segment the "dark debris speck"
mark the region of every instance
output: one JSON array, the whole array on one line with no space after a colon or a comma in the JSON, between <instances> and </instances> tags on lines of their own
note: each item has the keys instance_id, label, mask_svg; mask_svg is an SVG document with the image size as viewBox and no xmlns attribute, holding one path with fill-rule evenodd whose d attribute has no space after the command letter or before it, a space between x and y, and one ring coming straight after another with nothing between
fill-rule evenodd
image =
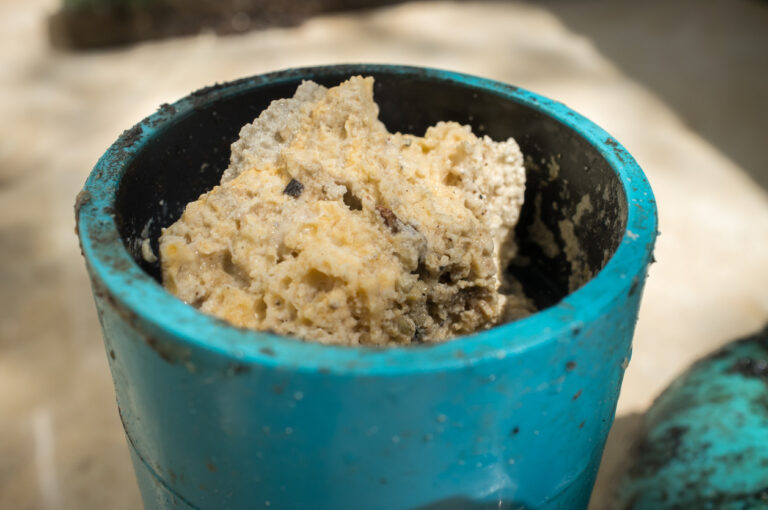
<instances>
[{"instance_id":1,"label":"dark debris speck","mask_svg":"<svg viewBox=\"0 0 768 510\"><path fill-rule=\"evenodd\" d=\"M745 358L740 358L732 365L728 371L730 373L738 373L746 377L750 377L764 379L768 383L768 359L756 358Z\"/></svg>"},{"instance_id":2,"label":"dark debris speck","mask_svg":"<svg viewBox=\"0 0 768 510\"><path fill-rule=\"evenodd\" d=\"M142 125L138 124L123 132L120 137L116 143L117 147L120 149L128 148L137 142L141 137L143 133Z\"/></svg>"},{"instance_id":3,"label":"dark debris speck","mask_svg":"<svg viewBox=\"0 0 768 510\"><path fill-rule=\"evenodd\" d=\"M276 355L276 353L272 348L267 346L268 347L263 347L259 349L260 353L261 353L267 356L271 356L272 357Z\"/></svg>"},{"instance_id":4,"label":"dark debris speck","mask_svg":"<svg viewBox=\"0 0 768 510\"><path fill-rule=\"evenodd\" d=\"M398 223L398 219L392 210L386 207L382 206L375 207L384 221L385 225L394 233L398 233L400 229Z\"/></svg>"},{"instance_id":5,"label":"dark debris speck","mask_svg":"<svg viewBox=\"0 0 768 510\"><path fill-rule=\"evenodd\" d=\"M628 294L628 296L633 296L636 292L638 288L639 284L639 280L636 276L632 281Z\"/></svg>"},{"instance_id":6,"label":"dark debris speck","mask_svg":"<svg viewBox=\"0 0 768 510\"><path fill-rule=\"evenodd\" d=\"M163 103L159 106L158 110L163 114L171 116L176 114L176 110L175 107L167 103Z\"/></svg>"},{"instance_id":7,"label":"dark debris speck","mask_svg":"<svg viewBox=\"0 0 768 510\"><path fill-rule=\"evenodd\" d=\"M297 180L292 178L286 186L282 193L290 196L294 198L298 198L302 194L304 187L302 183Z\"/></svg>"}]
</instances>

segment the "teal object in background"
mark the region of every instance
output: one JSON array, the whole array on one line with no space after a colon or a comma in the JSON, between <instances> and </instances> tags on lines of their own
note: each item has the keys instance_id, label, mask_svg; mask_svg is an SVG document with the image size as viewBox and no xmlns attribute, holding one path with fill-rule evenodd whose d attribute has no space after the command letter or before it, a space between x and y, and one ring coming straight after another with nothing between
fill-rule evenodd
<instances>
[{"instance_id":1,"label":"teal object in background","mask_svg":"<svg viewBox=\"0 0 768 510\"><path fill-rule=\"evenodd\" d=\"M645 430L632 456L633 463L623 481L620 490L621 509L630 510L698 509L703 510L754 510L768 508L768 327L761 332L731 344L698 362L666 389L645 416Z\"/></svg>"},{"instance_id":2,"label":"teal object in background","mask_svg":"<svg viewBox=\"0 0 768 510\"><path fill-rule=\"evenodd\" d=\"M558 102L509 85L451 72L398 66L352 65L288 70L203 89L159 111L124 133L99 161L78 198L76 207L81 245L91 279L123 423L146 509L239 510L257 508L298 509L437 510L494 508L579 509L587 505L629 357L639 302L656 234L656 210L650 187L633 158L603 130ZM215 183L228 160L228 148L240 129L273 99L290 95L303 78L333 85L353 74L374 75L382 119L389 128L417 131L439 119L473 123L473 128L497 139L514 135L528 156L559 159L559 177L530 164L525 207L517 231L521 254L510 269L543 310L528 318L441 344L382 349L329 346L235 328L201 313L164 291L157 281L158 267L140 260L140 231L147 232L156 248L156 232L179 216L184 204ZM566 259L561 238L557 256L545 256L529 234L537 219L553 231L573 214L584 194L590 194L594 208L574 227L584 250L575 260ZM576 265L595 277L569 295L568 284ZM556 201L560 207L533 207Z\"/></svg>"}]
</instances>

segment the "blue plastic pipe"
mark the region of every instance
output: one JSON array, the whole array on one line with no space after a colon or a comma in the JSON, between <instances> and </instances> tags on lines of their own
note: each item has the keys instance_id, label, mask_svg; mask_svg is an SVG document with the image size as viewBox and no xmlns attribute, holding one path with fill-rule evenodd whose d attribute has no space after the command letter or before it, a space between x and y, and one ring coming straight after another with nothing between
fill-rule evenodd
<instances>
[{"instance_id":1,"label":"blue plastic pipe","mask_svg":"<svg viewBox=\"0 0 768 510\"><path fill-rule=\"evenodd\" d=\"M82 250L87 263L116 391L118 404L146 510L343 509L387 510L508 508L586 509L615 408L624 371L631 354L631 339L656 234L656 208L648 182L633 158L599 127L562 104L530 92L485 79L437 70L364 65L350 67L351 72L381 71L418 74L489 91L544 113L569 127L599 150L621 180L627 203L626 230L615 254L592 280L554 306L522 320L434 346L382 348L328 346L234 328L187 305L171 295L137 265L121 241L114 216L116 194L124 172L136 154L168 125L194 112L201 98L189 96L149 117L115 143L98 162L79 197L77 213ZM212 101L281 80L281 72L233 82L208 97Z\"/></svg>"}]
</instances>

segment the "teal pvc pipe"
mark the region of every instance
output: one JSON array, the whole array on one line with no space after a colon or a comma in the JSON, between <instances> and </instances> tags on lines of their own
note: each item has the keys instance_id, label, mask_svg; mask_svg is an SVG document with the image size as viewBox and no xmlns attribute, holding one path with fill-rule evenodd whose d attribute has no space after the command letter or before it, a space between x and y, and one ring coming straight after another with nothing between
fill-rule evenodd
<instances>
[{"instance_id":1,"label":"teal pvc pipe","mask_svg":"<svg viewBox=\"0 0 768 510\"><path fill-rule=\"evenodd\" d=\"M587 505L631 350L631 342L641 294L656 235L656 207L648 182L633 158L602 129L557 101L506 84L446 71L398 66L352 65L290 70L241 80L195 93L153 115L125 133L98 162L78 199L77 212L80 240L93 287L120 410L146 509L369 509L396 510L476 508L579 509ZM329 346L234 328L185 304L168 293L135 262L121 240L115 217L115 202L126 167L168 126L195 113L198 107L274 83L313 78L341 70L349 74L386 73L409 79L428 78L484 92L540 111L595 147L621 181L626 200L626 228L614 256L586 285L549 308L527 318L449 342L421 347L374 348Z\"/></svg>"}]
</instances>

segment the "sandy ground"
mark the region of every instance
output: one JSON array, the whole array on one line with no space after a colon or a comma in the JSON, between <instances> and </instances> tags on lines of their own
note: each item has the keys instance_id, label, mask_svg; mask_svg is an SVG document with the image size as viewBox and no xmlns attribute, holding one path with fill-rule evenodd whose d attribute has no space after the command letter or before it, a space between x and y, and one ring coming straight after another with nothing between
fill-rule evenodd
<instances>
[{"instance_id":1,"label":"sandy ground","mask_svg":"<svg viewBox=\"0 0 768 510\"><path fill-rule=\"evenodd\" d=\"M46 44L44 16L55 7L49 0L4 0L0 5L0 241L0 508L60 510L137 509L140 503L114 402L114 395L84 267L73 231L73 199L100 154L126 128L158 108L203 85L276 69L302 65L366 61L443 67L510 82L562 101L606 128L631 151L648 174L659 204L661 234L637 327L633 353L591 509L611 509L610 496L640 416L660 391L693 360L732 339L762 327L768 317L768 196L758 183L767 184L768 72L768 3L743 0L711 2L676 0L640 9L638 2L548 1L534 3L410 3L374 11L317 18L296 27L219 38L210 34L76 55L54 51Z\"/></svg>"}]
</instances>

